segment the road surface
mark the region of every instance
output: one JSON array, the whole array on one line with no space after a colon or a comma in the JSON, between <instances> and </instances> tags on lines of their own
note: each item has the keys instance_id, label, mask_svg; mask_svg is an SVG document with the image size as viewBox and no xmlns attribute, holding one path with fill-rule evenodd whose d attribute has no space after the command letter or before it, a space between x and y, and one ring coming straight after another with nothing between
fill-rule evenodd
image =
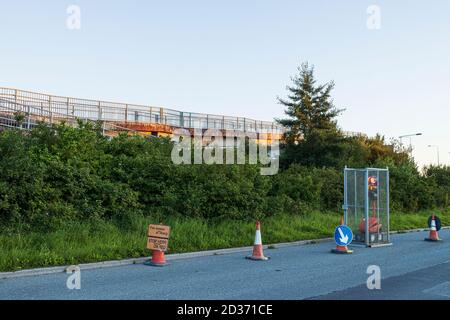
<instances>
[{"instance_id":1,"label":"road surface","mask_svg":"<svg viewBox=\"0 0 450 320\"><path fill-rule=\"evenodd\" d=\"M336 255L329 252L335 246L332 242L267 250L264 253L272 258L268 261L253 261L244 259L246 253L236 253L171 261L167 267L160 268L143 265L132 265L101 269L81 270L81 290L69 290L66 285L68 274L62 273L0 280L0 299L162 299L346 299L450 299L450 230L442 230L439 235L448 241L433 243L423 241L427 232L416 232L391 236L394 244L390 247L374 248L354 247L354 255ZM379 265L381 272L381 290L367 290L366 281L369 276L366 272L369 265Z\"/></svg>"}]
</instances>

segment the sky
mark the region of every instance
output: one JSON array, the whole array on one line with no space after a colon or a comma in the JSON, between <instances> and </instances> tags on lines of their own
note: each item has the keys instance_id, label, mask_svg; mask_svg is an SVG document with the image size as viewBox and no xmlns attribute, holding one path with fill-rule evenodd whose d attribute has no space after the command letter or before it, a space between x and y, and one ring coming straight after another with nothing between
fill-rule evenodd
<instances>
[{"instance_id":1,"label":"sky","mask_svg":"<svg viewBox=\"0 0 450 320\"><path fill-rule=\"evenodd\" d=\"M414 156L420 166L437 163L437 149L427 145L439 146L440 164L450 164L450 1L375 0L315 1L260 0L186 1L138 1L72 0L10 1L0 0L0 86L67 96L168 107L184 111L241 116L262 120L284 117L284 108L277 103L277 96L284 97L291 78L301 63L306 61L314 65L318 82L323 83L333 80L336 85L332 94L337 107L347 109L338 119L339 126L347 131L363 132L369 135L382 134L388 139L419 132L424 135L412 138ZM67 24L73 16L66 11L71 4L80 8L80 29L69 28ZM377 5L379 15L368 9Z\"/></svg>"}]
</instances>

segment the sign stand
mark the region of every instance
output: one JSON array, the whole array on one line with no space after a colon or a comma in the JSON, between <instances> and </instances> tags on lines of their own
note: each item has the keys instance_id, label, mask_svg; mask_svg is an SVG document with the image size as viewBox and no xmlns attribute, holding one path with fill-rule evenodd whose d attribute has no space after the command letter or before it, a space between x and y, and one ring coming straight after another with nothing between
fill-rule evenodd
<instances>
[{"instance_id":1,"label":"sign stand","mask_svg":"<svg viewBox=\"0 0 450 320\"><path fill-rule=\"evenodd\" d=\"M334 238L336 245L336 249L332 249L331 251L332 253L343 254L351 254L354 252L351 250L349 250L347 246L351 244L353 240L353 235L352 230L348 227L344 225L344 221L341 217L341 222L339 226L335 228L335 233Z\"/></svg>"},{"instance_id":2,"label":"sign stand","mask_svg":"<svg viewBox=\"0 0 450 320\"><path fill-rule=\"evenodd\" d=\"M149 225L148 232L147 248L152 250L152 258L147 264L153 266L163 266L167 265L165 258L164 252L168 250L168 241L170 233L170 227L166 226L159 224L161 225Z\"/></svg>"}]
</instances>

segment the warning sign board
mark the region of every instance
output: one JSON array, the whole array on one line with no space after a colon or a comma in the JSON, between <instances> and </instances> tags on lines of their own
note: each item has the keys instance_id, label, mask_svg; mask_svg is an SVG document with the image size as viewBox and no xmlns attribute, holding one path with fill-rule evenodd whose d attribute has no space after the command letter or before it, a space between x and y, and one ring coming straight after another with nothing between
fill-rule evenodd
<instances>
[{"instance_id":1,"label":"warning sign board","mask_svg":"<svg viewBox=\"0 0 450 320\"><path fill-rule=\"evenodd\" d=\"M151 250L163 251L167 251L168 245L168 241L170 233L170 227L168 226L162 225L158 225L152 224L154 225L149 225L148 230L148 235L147 248Z\"/></svg>"},{"instance_id":2,"label":"warning sign board","mask_svg":"<svg viewBox=\"0 0 450 320\"><path fill-rule=\"evenodd\" d=\"M168 245L168 239L164 239L158 238L148 237L147 248L151 250L163 251L167 251Z\"/></svg>"},{"instance_id":3,"label":"warning sign board","mask_svg":"<svg viewBox=\"0 0 450 320\"><path fill-rule=\"evenodd\" d=\"M169 226L159 225L149 225L148 230L148 236L150 237L154 237L159 238L168 239L170 234L170 228Z\"/></svg>"},{"instance_id":4,"label":"warning sign board","mask_svg":"<svg viewBox=\"0 0 450 320\"><path fill-rule=\"evenodd\" d=\"M438 218L435 214L434 219L435 217L435 222L436 230L439 231L441 230L442 224L440 218ZM432 222L433 215L432 217L431 215L428 219L428 227L431 228Z\"/></svg>"}]
</instances>

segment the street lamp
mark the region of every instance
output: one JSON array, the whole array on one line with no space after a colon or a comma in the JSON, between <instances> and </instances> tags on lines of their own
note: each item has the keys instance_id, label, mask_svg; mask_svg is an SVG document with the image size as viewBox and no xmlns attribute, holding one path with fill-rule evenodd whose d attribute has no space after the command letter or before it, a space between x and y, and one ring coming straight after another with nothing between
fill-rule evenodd
<instances>
[{"instance_id":1,"label":"street lamp","mask_svg":"<svg viewBox=\"0 0 450 320\"><path fill-rule=\"evenodd\" d=\"M413 134L408 134L400 136L399 135L400 143L403 147L402 139L405 138L407 138L408 136L409 140L409 144L410 154L412 157L412 143L411 138L414 136L420 136L423 134L421 133L417 133Z\"/></svg>"},{"instance_id":2,"label":"street lamp","mask_svg":"<svg viewBox=\"0 0 450 320\"><path fill-rule=\"evenodd\" d=\"M432 147L436 148L437 152L437 163L439 167L440 165L440 159L439 150L439 146L437 145L428 145L428 147Z\"/></svg>"}]
</instances>

